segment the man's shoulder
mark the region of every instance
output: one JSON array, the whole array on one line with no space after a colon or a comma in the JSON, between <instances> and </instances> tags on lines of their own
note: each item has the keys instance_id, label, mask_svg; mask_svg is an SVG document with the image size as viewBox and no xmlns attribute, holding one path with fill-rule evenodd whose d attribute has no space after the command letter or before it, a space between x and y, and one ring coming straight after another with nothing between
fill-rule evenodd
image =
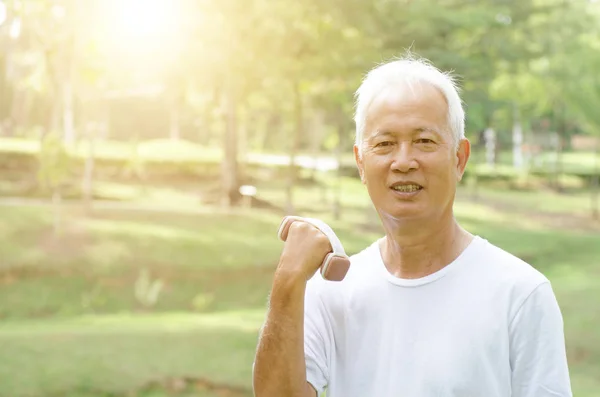
<instances>
[{"instance_id":1,"label":"man's shoulder","mask_svg":"<svg viewBox=\"0 0 600 397\"><path fill-rule=\"evenodd\" d=\"M484 239L480 240L480 248L474 257L475 258L474 265L476 265L482 274L485 274L486 278L492 280L505 286L510 286L524 293L531 291L541 284L549 282L548 278L539 270L526 260L524 256L520 255L518 252L514 253Z\"/></svg>"},{"instance_id":2,"label":"man's shoulder","mask_svg":"<svg viewBox=\"0 0 600 397\"><path fill-rule=\"evenodd\" d=\"M351 261L354 263L361 264L367 263L379 259L380 252L379 249L379 243L381 239L376 239L364 247L359 251L349 256Z\"/></svg>"}]
</instances>

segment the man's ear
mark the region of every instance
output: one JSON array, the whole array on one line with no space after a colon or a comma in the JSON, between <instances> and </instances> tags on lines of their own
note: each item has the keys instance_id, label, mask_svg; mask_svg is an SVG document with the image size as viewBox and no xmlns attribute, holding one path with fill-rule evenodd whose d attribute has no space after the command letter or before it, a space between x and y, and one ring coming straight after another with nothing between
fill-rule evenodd
<instances>
[{"instance_id":1,"label":"man's ear","mask_svg":"<svg viewBox=\"0 0 600 397\"><path fill-rule=\"evenodd\" d=\"M355 160L359 172L360 178L362 183L365 184L364 173L364 165L362 160L362 156L359 150L359 147L355 144L353 148Z\"/></svg>"},{"instance_id":2,"label":"man's ear","mask_svg":"<svg viewBox=\"0 0 600 397\"><path fill-rule=\"evenodd\" d=\"M463 175L471 153L471 148L470 141L464 137L460 142L456 154L457 158L456 173L458 181L462 180Z\"/></svg>"}]
</instances>

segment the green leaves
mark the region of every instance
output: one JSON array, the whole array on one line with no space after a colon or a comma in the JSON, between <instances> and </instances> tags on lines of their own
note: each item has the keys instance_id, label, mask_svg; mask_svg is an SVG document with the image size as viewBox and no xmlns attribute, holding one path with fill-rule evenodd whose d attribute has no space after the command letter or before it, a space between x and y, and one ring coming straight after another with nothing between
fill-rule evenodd
<instances>
[{"instance_id":1,"label":"green leaves","mask_svg":"<svg viewBox=\"0 0 600 397\"><path fill-rule=\"evenodd\" d=\"M258 118L268 118L270 110L279 112L284 124L294 124L292 85L297 84L307 107L306 117L311 118L314 112L325 111L328 124L343 117L351 123L353 94L365 73L377 64L402 54L407 48L431 60L438 68L454 71L463 89L462 94L468 110L467 125L470 130L485 128L503 108L517 101L524 117L535 119L551 114L558 101L567 106L573 122L588 124L596 117L593 107L597 96L591 77L598 71L600 2L554 0L507 0L491 2L480 0L308 0L300 2L285 0L257 0L187 1L177 2L179 21L163 40L141 42L142 52L130 51L111 34L109 4L116 7L119 2L90 1L90 12L77 14L76 2L61 1L62 13L52 12L56 2L48 0L6 1L8 22L0 27L0 44L12 43L9 67L12 87L35 92L47 107L60 93L59 87L72 66L74 91L78 98L101 97L109 91L125 91L146 87L158 87L159 95L175 98L184 119L191 120L219 105L219 98L225 90L235 96L239 105ZM7 41L9 33L7 25L17 14L22 20L22 35L19 40ZM45 125L49 115L31 115L32 123ZM77 63L70 65L71 57L76 55ZM249 134L263 134L250 129ZM261 141L250 135L250 141Z\"/></svg>"}]
</instances>

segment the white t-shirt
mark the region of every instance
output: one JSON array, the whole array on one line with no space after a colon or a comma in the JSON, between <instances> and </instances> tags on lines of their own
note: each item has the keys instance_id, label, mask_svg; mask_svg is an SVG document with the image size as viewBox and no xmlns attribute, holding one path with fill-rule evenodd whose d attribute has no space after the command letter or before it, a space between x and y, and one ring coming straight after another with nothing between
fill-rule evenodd
<instances>
[{"instance_id":1,"label":"white t-shirt","mask_svg":"<svg viewBox=\"0 0 600 397\"><path fill-rule=\"evenodd\" d=\"M318 272L308 283L305 302L305 351L308 380L320 394L327 387L327 397L553 397L572 396L566 357L562 316L549 281L538 270L480 237L476 237L455 261L435 273L419 279L400 279L390 274L383 263L377 242L351 258L351 267L345 279L339 283L323 280Z\"/></svg>"}]
</instances>

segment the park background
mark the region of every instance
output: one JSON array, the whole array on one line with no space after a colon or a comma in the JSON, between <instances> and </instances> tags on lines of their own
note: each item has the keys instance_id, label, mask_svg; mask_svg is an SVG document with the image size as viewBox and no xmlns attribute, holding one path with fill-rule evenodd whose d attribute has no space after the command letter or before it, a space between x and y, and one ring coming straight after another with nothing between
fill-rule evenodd
<instances>
[{"instance_id":1,"label":"park background","mask_svg":"<svg viewBox=\"0 0 600 397\"><path fill-rule=\"evenodd\" d=\"M457 76L467 113L466 132L474 151L457 196L455 214L465 227L534 265L551 280L563 313L573 390L577 397L600 397L600 233L598 185L600 169L600 2L591 0L187 0L0 0L0 397L68 396L77 397L251 396L251 367L273 273L282 247L275 230L285 213L319 217L333 226L350 254L357 253L383 233L352 158L354 91L369 68L410 50Z\"/></svg>"}]
</instances>

